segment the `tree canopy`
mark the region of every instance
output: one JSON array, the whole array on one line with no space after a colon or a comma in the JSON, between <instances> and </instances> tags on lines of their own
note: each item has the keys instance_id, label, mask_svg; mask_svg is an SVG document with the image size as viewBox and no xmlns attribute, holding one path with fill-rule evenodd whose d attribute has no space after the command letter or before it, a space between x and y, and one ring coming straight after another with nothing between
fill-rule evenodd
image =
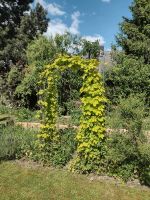
<instances>
[{"instance_id":1,"label":"tree canopy","mask_svg":"<svg viewBox=\"0 0 150 200\"><path fill-rule=\"evenodd\" d=\"M41 34L47 30L48 22L47 13L42 6L38 3L33 10L30 8L30 4L34 1L33 0L29 0L25 1L19 0L12 1L6 0L7 1L2 0L0 6L0 73L4 75L5 71L9 71L10 67L13 65L17 65L21 67L25 65L26 61L26 57L25 52L27 46L29 42L35 38L38 34Z\"/></svg>"},{"instance_id":2,"label":"tree canopy","mask_svg":"<svg viewBox=\"0 0 150 200\"><path fill-rule=\"evenodd\" d=\"M149 64L150 62L150 14L150 2L146 0L135 0L130 7L130 11L132 12L132 19L130 19L123 17L124 21L120 24L121 32L122 33L117 36L117 41L118 43L123 49L127 55L132 55L136 57L141 58L144 60L144 63Z\"/></svg>"},{"instance_id":3,"label":"tree canopy","mask_svg":"<svg viewBox=\"0 0 150 200\"><path fill-rule=\"evenodd\" d=\"M145 93L147 101L149 101L150 89L150 81L149 83L150 77L150 1L144 0L134 0L130 8L132 15L131 19L125 18L124 16L123 21L120 25L121 32L117 36L117 44L123 49L120 51L116 51L115 57L116 67L112 68L111 72L106 73L106 83L108 87L109 98L115 101L119 97L117 96L122 96L126 97L132 93Z\"/></svg>"}]
</instances>

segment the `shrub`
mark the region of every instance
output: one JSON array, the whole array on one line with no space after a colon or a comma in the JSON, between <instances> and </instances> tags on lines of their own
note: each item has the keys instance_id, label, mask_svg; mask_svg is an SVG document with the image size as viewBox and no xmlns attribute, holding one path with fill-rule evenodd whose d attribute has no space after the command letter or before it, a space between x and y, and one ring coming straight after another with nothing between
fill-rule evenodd
<instances>
[{"instance_id":1,"label":"shrub","mask_svg":"<svg viewBox=\"0 0 150 200\"><path fill-rule=\"evenodd\" d=\"M37 111L28 110L30 109L24 108L23 107L16 110L16 116L18 121L35 121L36 119L35 120L36 112Z\"/></svg>"},{"instance_id":2,"label":"shrub","mask_svg":"<svg viewBox=\"0 0 150 200\"><path fill-rule=\"evenodd\" d=\"M123 133L118 131L110 136L110 138L107 142L107 146L108 150L106 158L107 162L107 169L109 174L121 177L123 179L126 181L133 178L137 177L143 182L149 184L150 160L150 155L149 157L150 150L149 145L143 132L142 131L142 121L145 115L144 105L144 101L139 96L135 95L131 95L126 99L121 99L118 108L119 120L123 121L122 122L122 127L128 131Z\"/></svg>"},{"instance_id":3,"label":"shrub","mask_svg":"<svg viewBox=\"0 0 150 200\"><path fill-rule=\"evenodd\" d=\"M22 76L22 72L20 71L18 66L13 66L8 73L8 76L6 82L7 80L7 93L8 97L11 101L14 105L16 103L16 99L14 93L17 86L21 81Z\"/></svg>"},{"instance_id":4,"label":"shrub","mask_svg":"<svg viewBox=\"0 0 150 200\"><path fill-rule=\"evenodd\" d=\"M140 169L140 174L139 174L141 182L146 184L150 186L150 145L149 143L145 143L143 144L139 144L138 148L140 157L139 167Z\"/></svg>"},{"instance_id":5,"label":"shrub","mask_svg":"<svg viewBox=\"0 0 150 200\"><path fill-rule=\"evenodd\" d=\"M29 109L23 107L19 108L12 107L10 106L0 105L0 114L8 114L6 115L12 116L18 121L33 121L37 120L35 118L36 112Z\"/></svg>"},{"instance_id":6,"label":"shrub","mask_svg":"<svg viewBox=\"0 0 150 200\"><path fill-rule=\"evenodd\" d=\"M75 137L76 135L75 130L71 129L67 129L63 130L60 130L60 143L57 147L57 149L52 156L51 161L53 165L61 166L65 166L70 160L72 157L76 149L76 144Z\"/></svg>"},{"instance_id":7,"label":"shrub","mask_svg":"<svg viewBox=\"0 0 150 200\"><path fill-rule=\"evenodd\" d=\"M106 121L105 123L107 128L115 129L119 129L123 128L123 121L120 116L120 113L118 107L116 107L110 112L108 112L106 117Z\"/></svg>"},{"instance_id":8,"label":"shrub","mask_svg":"<svg viewBox=\"0 0 150 200\"><path fill-rule=\"evenodd\" d=\"M32 157L35 161L41 161L44 163L49 164L53 166L57 166L62 167L66 165L69 162L73 155L76 149L76 143L75 139L76 133L74 129L65 129L63 130L59 130L59 142L49 142L49 145L45 147L47 147L46 152L44 152L44 154L39 153L39 149L38 148L33 152Z\"/></svg>"},{"instance_id":9,"label":"shrub","mask_svg":"<svg viewBox=\"0 0 150 200\"><path fill-rule=\"evenodd\" d=\"M71 125L74 125L79 126L80 122L80 118L82 113L81 114L81 109L79 105L75 105L79 103L80 104L81 104L80 101L72 101L74 100L71 101L67 103L68 112L67 115L68 113L71 117Z\"/></svg>"},{"instance_id":10,"label":"shrub","mask_svg":"<svg viewBox=\"0 0 150 200\"><path fill-rule=\"evenodd\" d=\"M149 124L150 120L150 111L144 120L143 119L142 129L145 130L149 131L150 129L150 122Z\"/></svg>"},{"instance_id":11,"label":"shrub","mask_svg":"<svg viewBox=\"0 0 150 200\"><path fill-rule=\"evenodd\" d=\"M4 128L0 128L0 160L6 159L4 160L10 159L21 158L22 156L29 155L32 150L33 150L34 146L33 146L36 135L36 133L32 130L26 129L28 130L23 129L22 127L16 126L8 126Z\"/></svg>"},{"instance_id":12,"label":"shrub","mask_svg":"<svg viewBox=\"0 0 150 200\"><path fill-rule=\"evenodd\" d=\"M137 170L138 154L135 147L132 142L129 135L124 135L120 133L114 133L116 134L112 134L111 138L108 142L108 150L106 158L107 162L107 169L109 174L114 176L118 176L122 178L125 182L126 181L130 179L135 178L135 173Z\"/></svg>"}]
</instances>

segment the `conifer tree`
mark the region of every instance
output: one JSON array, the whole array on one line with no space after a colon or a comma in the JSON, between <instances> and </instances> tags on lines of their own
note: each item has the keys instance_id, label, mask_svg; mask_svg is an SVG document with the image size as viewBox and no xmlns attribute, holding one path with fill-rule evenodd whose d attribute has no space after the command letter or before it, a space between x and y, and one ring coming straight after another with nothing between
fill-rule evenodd
<instances>
[{"instance_id":1,"label":"conifer tree","mask_svg":"<svg viewBox=\"0 0 150 200\"><path fill-rule=\"evenodd\" d=\"M144 93L147 101L150 103L150 44L150 0L134 0L130 8L132 15L130 19L123 17L123 21L120 25L121 32L117 36L117 44L121 47L121 51L115 50L116 52L114 55L115 62L115 66L110 71L106 73L106 79L107 93L109 98L115 103L119 100L119 96L123 97L127 97L132 93Z\"/></svg>"},{"instance_id":2,"label":"conifer tree","mask_svg":"<svg viewBox=\"0 0 150 200\"><path fill-rule=\"evenodd\" d=\"M148 0L134 0L134 1L130 7L130 9L132 13L132 19L123 18L124 20L121 24L120 26L121 30L121 35L120 33L117 37L117 41L118 43L123 49L127 55L131 55L143 59L145 64L150 64L150 1Z\"/></svg>"}]
</instances>

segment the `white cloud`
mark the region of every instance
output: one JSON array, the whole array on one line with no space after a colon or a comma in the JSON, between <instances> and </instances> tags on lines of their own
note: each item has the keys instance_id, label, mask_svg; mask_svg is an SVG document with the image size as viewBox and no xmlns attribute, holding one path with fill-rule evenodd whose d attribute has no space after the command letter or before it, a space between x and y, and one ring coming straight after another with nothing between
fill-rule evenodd
<instances>
[{"instance_id":1,"label":"white cloud","mask_svg":"<svg viewBox=\"0 0 150 200\"><path fill-rule=\"evenodd\" d=\"M44 34L47 36L53 36L53 38L56 34L60 34L61 35L65 33L65 32L69 32L73 34L77 34L81 33L79 31L79 26L80 22L79 17L80 17L80 13L81 12L78 11L74 12L71 16L72 22L70 26L69 26L66 24L60 19L54 19L49 22L48 28L46 33ZM103 37L99 34L94 34L96 35L91 36L93 35L82 36L84 37L81 37L91 42L93 42L97 40L98 40L101 45L104 45L105 41Z\"/></svg>"},{"instance_id":2,"label":"white cloud","mask_svg":"<svg viewBox=\"0 0 150 200\"><path fill-rule=\"evenodd\" d=\"M69 32L73 34L79 34L79 27L80 19L79 21L80 13L81 12L77 11L75 12L71 15L71 17L72 21L71 26L67 26L61 19L55 19L50 21L48 26L47 33L46 31L45 35L50 36L56 36L54 35L59 34L61 35L65 33L65 32Z\"/></svg>"},{"instance_id":3,"label":"white cloud","mask_svg":"<svg viewBox=\"0 0 150 200\"><path fill-rule=\"evenodd\" d=\"M69 29L69 31L73 34L79 34L79 30L77 29L79 29L80 19L79 21L80 13L81 12L77 11L75 12L71 15L72 21L72 23Z\"/></svg>"},{"instance_id":4,"label":"white cloud","mask_svg":"<svg viewBox=\"0 0 150 200\"><path fill-rule=\"evenodd\" d=\"M88 41L93 42L95 42L97 39L99 41L100 45L104 45L105 41L103 37L101 35L97 34L96 34L92 36L90 35L84 36L82 37Z\"/></svg>"},{"instance_id":5,"label":"white cloud","mask_svg":"<svg viewBox=\"0 0 150 200\"><path fill-rule=\"evenodd\" d=\"M60 5L54 3L52 4L48 4L48 12L52 15L57 16L55 15L60 16L61 16L65 14L66 13L62 10L61 9Z\"/></svg>"},{"instance_id":6,"label":"white cloud","mask_svg":"<svg viewBox=\"0 0 150 200\"><path fill-rule=\"evenodd\" d=\"M69 31L67 25L62 22L62 20L58 19L54 20L52 20L49 22L47 32L44 34L47 36L55 36L56 34L60 34L61 35L65 33L67 31Z\"/></svg>"},{"instance_id":7,"label":"white cloud","mask_svg":"<svg viewBox=\"0 0 150 200\"><path fill-rule=\"evenodd\" d=\"M57 16L61 16L65 14L65 11L62 10L61 6L55 3L48 3L44 0L35 0L35 3L39 3L47 10L50 15Z\"/></svg>"},{"instance_id":8,"label":"white cloud","mask_svg":"<svg viewBox=\"0 0 150 200\"><path fill-rule=\"evenodd\" d=\"M100 0L103 2L109 3L111 0Z\"/></svg>"}]
</instances>

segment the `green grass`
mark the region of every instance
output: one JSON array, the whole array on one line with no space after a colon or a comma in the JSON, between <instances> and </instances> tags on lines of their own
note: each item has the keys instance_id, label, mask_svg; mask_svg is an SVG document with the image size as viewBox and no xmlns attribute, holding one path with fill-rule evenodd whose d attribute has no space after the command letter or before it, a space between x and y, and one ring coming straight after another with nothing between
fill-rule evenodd
<instances>
[{"instance_id":1,"label":"green grass","mask_svg":"<svg viewBox=\"0 0 150 200\"><path fill-rule=\"evenodd\" d=\"M12 162L4 162L0 164L0 200L150 200L150 190L145 188L139 187L133 187L133 188L122 185L118 186L113 183L106 181L90 181L86 176L74 174L68 172L63 170L54 169L39 167L28 168L22 165Z\"/></svg>"}]
</instances>

